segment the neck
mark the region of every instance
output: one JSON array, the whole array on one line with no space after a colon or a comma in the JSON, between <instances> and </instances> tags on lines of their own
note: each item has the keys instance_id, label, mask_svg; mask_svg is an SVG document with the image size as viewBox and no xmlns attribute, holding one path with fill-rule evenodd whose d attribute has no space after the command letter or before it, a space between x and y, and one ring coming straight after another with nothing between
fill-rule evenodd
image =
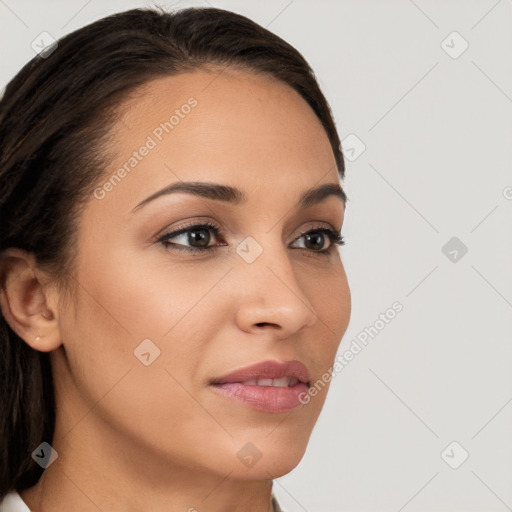
<instances>
[{"instance_id":1,"label":"neck","mask_svg":"<svg viewBox=\"0 0 512 512\"><path fill-rule=\"evenodd\" d=\"M224 512L228 510L235 512L272 512L271 494L272 490L272 480L238 480L226 475L194 471L181 467L166 466L164 471L150 467L147 457L135 450L118 451L116 443L112 444L113 451L109 454L102 453L89 446L75 445L74 450L68 445L57 444L52 447L60 454L57 460L46 469L36 485L19 493L32 512L55 512L63 510L79 510L85 512L103 510L114 512L138 512L142 510L151 510L155 512L181 511L186 512Z\"/></svg>"}]
</instances>

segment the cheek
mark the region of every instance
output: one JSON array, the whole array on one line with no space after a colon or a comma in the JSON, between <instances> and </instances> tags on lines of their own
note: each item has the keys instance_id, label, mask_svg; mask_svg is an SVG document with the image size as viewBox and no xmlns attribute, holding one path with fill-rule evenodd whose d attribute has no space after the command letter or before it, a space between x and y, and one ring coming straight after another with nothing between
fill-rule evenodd
<instances>
[{"instance_id":1,"label":"cheek","mask_svg":"<svg viewBox=\"0 0 512 512\"><path fill-rule=\"evenodd\" d=\"M138 254L128 251L124 252L113 250L99 254L82 252L81 263L78 268L79 293L75 306L75 316L78 324L70 323L67 327L65 336L71 336L74 340L72 349L77 353L74 359L83 366L119 376L124 368L144 366L140 359L143 354L150 353L146 360L154 361L147 368L160 368L166 378L170 377L165 368L184 384L190 382L204 355L208 343L220 329L220 323L225 322L228 299L215 289L231 266L202 262L186 265L174 262L164 254L153 251L149 257L139 250Z\"/></svg>"},{"instance_id":2,"label":"cheek","mask_svg":"<svg viewBox=\"0 0 512 512\"><path fill-rule=\"evenodd\" d=\"M306 347L307 355L305 356L307 360L314 362L312 375L310 393L313 388L313 394L310 395L310 402L306 407L311 408L310 412L315 422L319 415L324 404L333 378L331 375L335 373L334 365L340 344L349 324L351 312L351 295L346 274L341 262L327 272L315 276L315 279L308 278L306 283L312 303L318 316L318 320L312 333L313 340Z\"/></svg>"},{"instance_id":3,"label":"cheek","mask_svg":"<svg viewBox=\"0 0 512 512\"><path fill-rule=\"evenodd\" d=\"M204 358L207 342L213 338L225 316L216 313L221 307L220 294L208 294L226 271L222 269L199 272L169 265L140 266L131 258L104 255L100 257L85 254L77 276L80 285L71 310L62 313L61 330L71 371L80 395L90 409L94 406L94 412L118 431L160 450L164 447L176 457L181 457L180 444L176 439L187 440L202 428L219 429L217 425L191 396L197 389L197 369ZM137 349L143 340L147 340L144 351L149 353L150 365L145 365L134 353L134 349L143 360L143 352ZM191 455L184 450L183 461Z\"/></svg>"},{"instance_id":4,"label":"cheek","mask_svg":"<svg viewBox=\"0 0 512 512\"><path fill-rule=\"evenodd\" d=\"M303 287L319 318L314 330L326 341L321 346L324 350L319 351L323 362L331 364L342 338L346 331L350 320L351 310L351 294L346 274L341 260L337 265L332 266L324 271L313 274L309 273L304 273Z\"/></svg>"},{"instance_id":5,"label":"cheek","mask_svg":"<svg viewBox=\"0 0 512 512\"><path fill-rule=\"evenodd\" d=\"M164 336L186 317L230 267L198 262L191 262L187 265L165 256L165 252L154 248L127 250L118 250L114 247L100 257L94 254L84 254L79 274L81 281L95 303L103 323L110 324L117 332L121 327L121 332L128 333L135 339L141 339L154 337L159 338ZM94 310L96 306L92 304L87 306Z\"/></svg>"}]
</instances>

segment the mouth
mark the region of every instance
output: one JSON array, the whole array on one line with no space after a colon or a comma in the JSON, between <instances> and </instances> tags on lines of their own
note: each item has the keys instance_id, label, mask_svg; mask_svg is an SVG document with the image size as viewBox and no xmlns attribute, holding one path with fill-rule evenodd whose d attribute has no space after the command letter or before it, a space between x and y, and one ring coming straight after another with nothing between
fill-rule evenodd
<instances>
[{"instance_id":1,"label":"mouth","mask_svg":"<svg viewBox=\"0 0 512 512\"><path fill-rule=\"evenodd\" d=\"M272 387L292 387L296 385L301 381L295 377L269 378L259 377L261 378L248 380L239 383L246 385Z\"/></svg>"},{"instance_id":2,"label":"mouth","mask_svg":"<svg viewBox=\"0 0 512 512\"><path fill-rule=\"evenodd\" d=\"M213 379L210 383L212 390L251 408L266 412L285 412L304 404L301 399L307 392L310 385L310 375L308 369L299 361L282 362L276 361L264 361L264 362L240 369L232 373L219 378Z\"/></svg>"}]
</instances>

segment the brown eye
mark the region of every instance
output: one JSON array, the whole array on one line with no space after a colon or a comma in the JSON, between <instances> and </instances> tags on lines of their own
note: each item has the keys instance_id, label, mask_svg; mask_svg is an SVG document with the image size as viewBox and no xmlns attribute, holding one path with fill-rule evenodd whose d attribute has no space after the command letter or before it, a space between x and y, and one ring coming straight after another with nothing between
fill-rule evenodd
<instances>
[{"instance_id":1,"label":"brown eye","mask_svg":"<svg viewBox=\"0 0 512 512\"><path fill-rule=\"evenodd\" d=\"M193 246L200 247L204 247L209 245L210 237L210 231L204 228L200 228L196 229L191 229L182 234L188 233L187 242Z\"/></svg>"},{"instance_id":2,"label":"brown eye","mask_svg":"<svg viewBox=\"0 0 512 512\"><path fill-rule=\"evenodd\" d=\"M338 244L338 246L344 245L343 237L335 231L329 228L322 227L302 233L295 241L304 239L304 246L302 248L322 254L328 253L334 250ZM325 248L326 242L329 245Z\"/></svg>"},{"instance_id":3,"label":"brown eye","mask_svg":"<svg viewBox=\"0 0 512 512\"><path fill-rule=\"evenodd\" d=\"M218 227L209 223L202 223L179 228L160 237L156 242L163 244L167 249L193 253L202 252L214 249L218 245L226 245L222 244L210 245L212 237L216 239L220 237L220 231Z\"/></svg>"},{"instance_id":4,"label":"brown eye","mask_svg":"<svg viewBox=\"0 0 512 512\"><path fill-rule=\"evenodd\" d=\"M306 248L314 250L322 250L325 244L328 239L324 233L317 232L312 234L308 233L304 235Z\"/></svg>"}]
</instances>

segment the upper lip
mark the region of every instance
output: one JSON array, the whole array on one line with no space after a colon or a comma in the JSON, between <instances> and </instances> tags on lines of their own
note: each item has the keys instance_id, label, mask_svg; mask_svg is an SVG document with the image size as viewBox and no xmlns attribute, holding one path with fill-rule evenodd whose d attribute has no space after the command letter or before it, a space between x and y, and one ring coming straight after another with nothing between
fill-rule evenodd
<instances>
[{"instance_id":1,"label":"upper lip","mask_svg":"<svg viewBox=\"0 0 512 512\"><path fill-rule=\"evenodd\" d=\"M249 366L242 368L222 377L216 378L211 381L211 384L218 384L242 382L257 379L277 379L285 377L293 378L294 377L306 384L309 382L310 378L309 372L305 365L298 361L293 361L283 362L268 360Z\"/></svg>"}]
</instances>

